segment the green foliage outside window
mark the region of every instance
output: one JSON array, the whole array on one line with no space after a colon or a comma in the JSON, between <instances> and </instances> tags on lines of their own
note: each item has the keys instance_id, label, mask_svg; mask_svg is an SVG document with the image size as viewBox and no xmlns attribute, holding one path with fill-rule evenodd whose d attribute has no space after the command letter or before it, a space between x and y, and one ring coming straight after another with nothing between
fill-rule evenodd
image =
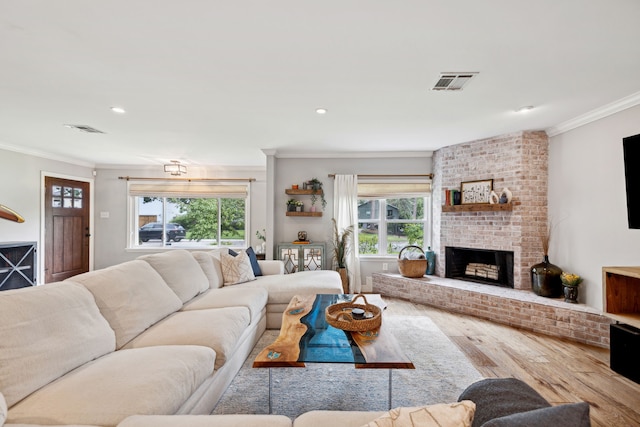
<instances>
[{"instance_id":1,"label":"green foliage outside window","mask_svg":"<svg viewBox=\"0 0 640 427\"><path fill-rule=\"evenodd\" d=\"M243 239L245 228L244 216L245 210L245 200L241 199L211 199L194 198L190 199L171 199L169 201L178 205L182 214L175 217L172 221L181 224L187 231L187 239L199 241L205 239L213 239L217 240L218 218L218 205L221 205L221 239Z\"/></svg>"},{"instance_id":2,"label":"green foliage outside window","mask_svg":"<svg viewBox=\"0 0 640 427\"><path fill-rule=\"evenodd\" d=\"M377 254L378 236L375 234L367 234L361 233L358 235L359 241L359 254Z\"/></svg>"},{"instance_id":3,"label":"green foliage outside window","mask_svg":"<svg viewBox=\"0 0 640 427\"><path fill-rule=\"evenodd\" d=\"M143 197L143 203L165 200L178 208L179 214L171 218L166 222L179 224L186 229L186 240L194 241L211 240L215 241L214 245L231 245L235 242L222 240L224 239L245 240L245 217L246 203L245 199L235 198L169 198L165 199L158 197ZM219 228L221 235L218 239Z\"/></svg>"}]
</instances>

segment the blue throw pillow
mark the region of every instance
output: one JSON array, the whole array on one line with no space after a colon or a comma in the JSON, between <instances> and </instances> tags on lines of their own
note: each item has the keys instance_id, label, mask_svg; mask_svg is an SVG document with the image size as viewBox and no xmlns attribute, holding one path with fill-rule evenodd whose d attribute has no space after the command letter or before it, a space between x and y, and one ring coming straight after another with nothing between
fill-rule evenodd
<instances>
[{"instance_id":1,"label":"blue throw pillow","mask_svg":"<svg viewBox=\"0 0 640 427\"><path fill-rule=\"evenodd\" d=\"M256 255L252 247L249 247L246 251L246 252L249 257L254 275L254 276L258 277L263 275L260 268Z\"/></svg>"}]
</instances>

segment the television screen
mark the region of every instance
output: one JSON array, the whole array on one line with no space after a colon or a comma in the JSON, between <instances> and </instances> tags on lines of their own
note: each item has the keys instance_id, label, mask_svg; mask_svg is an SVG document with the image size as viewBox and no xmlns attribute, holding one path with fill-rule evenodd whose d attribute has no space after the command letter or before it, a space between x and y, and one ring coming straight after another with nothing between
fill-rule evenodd
<instances>
[{"instance_id":1,"label":"television screen","mask_svg":"<svg viewBox=\"0 0 640 427\"><path fill-rule=\"evenodd\" d=\"M623 138L624 163L625 167L627 206L629 229L640 229L640 134L629 137Z\"/></svg>"}]
</instances>

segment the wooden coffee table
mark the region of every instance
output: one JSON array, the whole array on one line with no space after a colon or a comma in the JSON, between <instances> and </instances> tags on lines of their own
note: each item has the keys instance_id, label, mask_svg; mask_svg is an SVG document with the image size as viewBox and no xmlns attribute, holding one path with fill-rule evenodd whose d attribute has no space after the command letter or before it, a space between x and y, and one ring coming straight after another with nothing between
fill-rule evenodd
<instances>
[{"instance_id":1,"label":"wooden coffee table","mask_svg":"<svg viewBox=\"0 0 640 427\"><path fill-rule=\"evenodd\" d=\"M351 300L354 295L300 295L294 296L283 314L283 321L279 335L274 342L263 349L254 360L253 368L305 367L305 363L351 363L360 369L387 369L389 374L389 407L391 409L392 369L415 369L414 365L404 353L393 335L385 325L384 314L380 328L365 332L349 332L335 328L327 323L325 317L325 308L332 304ZM383 309L387 306L378 294L366 294L368 304L375 304ZM269 408L271 413L271 370L269 370Z\"/></svg>"}]
</instances>

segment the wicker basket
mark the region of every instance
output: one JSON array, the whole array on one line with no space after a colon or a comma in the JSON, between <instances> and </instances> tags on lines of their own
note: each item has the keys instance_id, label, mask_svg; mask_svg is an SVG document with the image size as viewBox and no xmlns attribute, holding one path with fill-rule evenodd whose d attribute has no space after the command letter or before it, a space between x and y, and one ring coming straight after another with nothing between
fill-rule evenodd
<instances>
[{"instance_id":1,"label":"wicker basket","mask_svg":"<svg viewBox=\"0 0 640 427\"><path fill-rule=\"evenodd\" d=\"M400 252L398 256L398 266L400 274L405 277L412 278L420 278L424 276L426 272L427 264L426 256L424 252L421 247L410 245L404 247ZM403 252L408 249L413 250L419 250L423 258L419 259L402 259Z\"/></svg>"},{"instance_id":2,"label":"wicker basket","mask_svg":"<svg viewBox=\"0 0 640 427\"><path fill-rule=\"evenodd\" d=\"M368 303L364 294L357 294L351 302L338 303L328 306L325 311L325 315L327 322L332 326L347 331L357 331L361 332L374 330L380 327L382 318L382 310L378 306ZM362 319L354 319L350 312L356 308L361 308L367 313L371 313L371 317ZM356 300L361 297L364 301L364 304L357 304Z\"/></svg>"}]
</instances>

